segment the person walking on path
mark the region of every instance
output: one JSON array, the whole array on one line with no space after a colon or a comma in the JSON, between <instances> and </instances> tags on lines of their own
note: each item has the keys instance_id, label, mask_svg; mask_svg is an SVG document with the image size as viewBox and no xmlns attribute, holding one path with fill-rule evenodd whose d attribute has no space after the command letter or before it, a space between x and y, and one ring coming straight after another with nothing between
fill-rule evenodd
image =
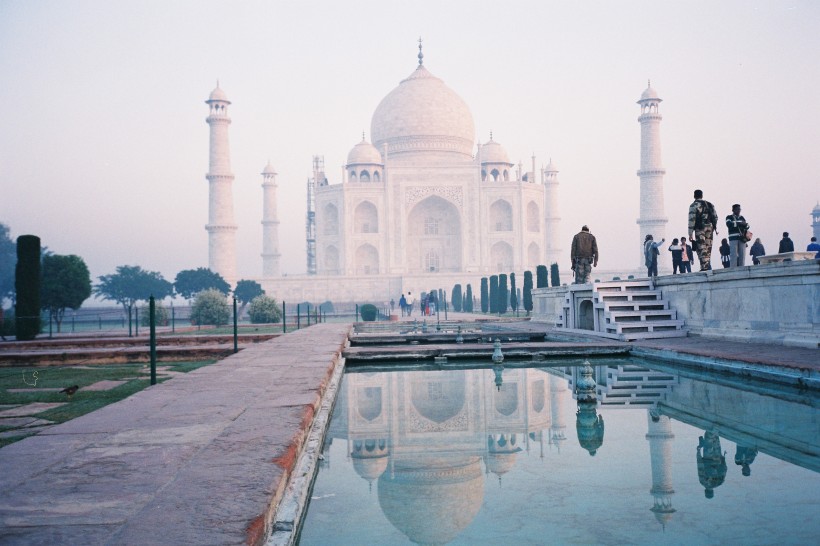
<instances>
[{"instance_id":1,"label":"person walking on path","mask_svg":"<svg viewBox=\"0 0 820 546\"><path fill-rule=\"evenodd\" d=\"M761 238L757 238L752 246L750 250L750 254L753 260L753 265L759 265L760 263L759 257L765 255L766 253L765 249L760 239Z\"/></svg>"},{"instance_id":2,"label":"person walking on path","mask_svg":"<svg viewBox=\"0 0 820 546\"><path fill-rule=\"evenodd\" d=\"M647 234L644 243L644 249L645 263L648 273L648 277L658 277L657 260L659 253L659 247L666 241L663 238L659 243L654 242L652 234Z\"/></svg>"},{"instance_id":3,"label":"person walking on path","mask_svg":"<svg viewBox=\"0 0 820 546\"><path fill-rule=\"evenodd\" d=\"M401 314L401 316L405 316L407 312L407 301L405 296L403 292L400 298L399 303Z\"/></svg>"},{"instance_id":4,"label":"person walking on path","mask_svg":"<svg viewBox=\"0 0 820 546\"><path fill-rule=\"evenodd\" d=\"M668 249L672 254L672 259L673 275L679 272L683 273L682 262L682 250L678 239L674 238L671 244Z\"/></svg>"},{"instance_id":5,"label":"person walking on path","mask_svg":"<svg viewBox=\"0 0 820 546\"><path fill-rule=\"evenodd\" d=\"M740 213L741 207L738 203L732 206L732 213L726 217L726 223L728 230L728 235L730 252L729 261L729 267L745 266L745 253L747 238L747 233L750 227L743 216Z\"/></svg>"},{"instance_id":6,"label":"person walking on path","mask_svg":"<svg viewBox=\"0 0 820 546\"><path fill-rule=\"evenodd\" d=\"M690 239L692 239L699 258L701 271L711 270L711 256L713 237L718 233L717 228L717 215L713 204L703 199L703 191L698 189L694 191L694 202L689 206L688 219L688 234Z\"/></svg>"},{"instance_id":7,"label":"person walking on path","mask_svg":"<svg viewBox=\"0 0 820 546\"><path fill-rule=\"evenodd\" d=\"M815 259L820 259L820 244L817 243L817 237L811 237L810 241L811 241L806 250L809 252L816 252Z\"/></svg>"},{"instance_id":8,"label":"person walking on path","mask_svg":"<svg viewBox=\"0 0 820 546\"><path fill-rule=\"evenodd\" d=\"M725 237L721 242L721 246L719 247L719 251L723 268L730 268L730 253L731 255L730 246L728 241Z\"/></svg>"},{"instance_id":9,"label":"person walking on path","mask_svg":"<svg viewBox=\"0 0 820 546\"><path fill-rule=\"evenodd\" d=\"M590 233L588 226L584 225L579 232L573 238L571 248L571 255L572 269L575 275L574 284L587 284L591 271L592 267L597 267L598 257L599 257L597 243L595 236Z\"/></svg>"},{"instance_id":10,"label":"person walking on path","mask_svg":"<svg viewBox=\"0 0 820 546\"><path fill-rule=\"evenodd\" d=\"M414 306L415 299L412 295L412 292L408 291L408 293L406 299L407 317L412 316L413 304Z\"/></svg>"},{"instance_id":11,"label":"person walking on path","mask_svg":"<svg viewBox=\"0 0 820 546\"><path fill-rule=\"evenodd\" d=\"M688 244L688 240L685 236L680 239L681 253L681 273L691 273L691 265L694 259L692 246Z\"/></svg>"},{"instance_id":12,"label":"person walking on path","mask_svg":"<svg viewBox=\"0 0 820 546\"><path fill-rule=\"evenodd\" d=\"M793 242L789 237L789 232L783 232L783 237L779 243L779 248L778 253L783 253L794 252L794 246Z\"/></svg>"}]
</instances>

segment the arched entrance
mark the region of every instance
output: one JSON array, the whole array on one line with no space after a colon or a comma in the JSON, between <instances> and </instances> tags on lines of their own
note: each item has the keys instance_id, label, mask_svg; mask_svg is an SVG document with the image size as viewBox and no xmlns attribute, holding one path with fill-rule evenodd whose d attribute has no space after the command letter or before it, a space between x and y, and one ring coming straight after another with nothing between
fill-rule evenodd
<instances>
[{"instance_id":1,"label":"arched entrance","mask_svg":"<svg viewBox=\"0 0 820 546\"><path fill-rule=\"evenodd\" d=\"M407 220L406 256L408 273L448 272L461 271L462 248L460 213L452 203L438 196L430 196L416 204L409 213Z\"/></svg>"}]
</instances>

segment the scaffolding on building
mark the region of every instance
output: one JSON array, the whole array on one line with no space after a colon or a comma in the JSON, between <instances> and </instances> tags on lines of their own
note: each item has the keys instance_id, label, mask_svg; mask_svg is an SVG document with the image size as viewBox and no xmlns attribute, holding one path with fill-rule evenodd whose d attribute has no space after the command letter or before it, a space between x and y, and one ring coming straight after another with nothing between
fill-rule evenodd
<instances>
[{"instance_id":1,"label":"scaffolding on building","mask_svg":"<svg viewBox=\"0 0 820 546\"><path fill-rule=\"evenodd\" d=\"M306 225L307 275L316 275L317 271L316 262L316 229L315 206L315 189L318 183L322 185L326 183L326 179L324 171L324 160L323 156L313 156L313 176L307 180L307 204Z\"/></svg>"}]
</instances>

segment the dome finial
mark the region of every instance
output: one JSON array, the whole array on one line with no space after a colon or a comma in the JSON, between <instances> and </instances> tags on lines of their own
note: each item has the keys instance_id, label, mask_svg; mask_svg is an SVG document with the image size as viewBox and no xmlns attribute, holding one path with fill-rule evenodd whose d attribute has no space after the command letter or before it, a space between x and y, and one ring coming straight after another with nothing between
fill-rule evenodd
<instances>
[{"instance_id":1,"label":"dome finial","mask_svg":"<svg viewBox=\"0 0 820 546\"><path fill-rule=\"evenodd\" d=\"M494 140L493 139L493 133L491 129L490 134L490 141Z\"/></svg>"},{"instance_id":2,"label":"dome finial","mask_svg":"<svg viewBox=\"0 0 820 546\"><path fill-rule=\"evenodd\" d=\"M419 47L418 60L419 66L423 66L423 56L424 58L422 51L422 39L423 38L419 37Z\"/></svg>"},{"instance_id":3,"label":"dome finial","mask_svg":"<svg viewBox=\"0 0 820 546\"><path fill-rule=\"evenodd\" d=\"M648 88L651 87L651 81L652 80L648 79L648 85L647 83Z\"/></svg>"},{"instance_id":4,"label":"dome finial","mask_svg":"<svg viewBox=\"0 0 820 546\"><path fill-rule=\"evenodd\" d=\"M362 131L362 142L365 142L366 138L365 137L365 131Z\"/></svg>"}]
</instances>

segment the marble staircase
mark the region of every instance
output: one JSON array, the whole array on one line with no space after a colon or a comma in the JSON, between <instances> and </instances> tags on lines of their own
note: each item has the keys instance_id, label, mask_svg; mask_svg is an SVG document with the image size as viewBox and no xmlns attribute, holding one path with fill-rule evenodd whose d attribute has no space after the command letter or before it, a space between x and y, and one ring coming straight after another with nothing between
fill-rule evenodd
<instances>
[{"instance_id":1,"label":"marble staircase","mask_svg":"<svg viewBox=\"0 0 820 546\"><path fill-rule=\"evenodd\" d=\"M655 289L652 279L641 279L637 280L611 281L593 284L593 306L595 317L595 330L615 336L625 341L654 338L685 337L688 333L683 329L684 321L678 319L676 311L670 308L668 301L663 299L661 291Z\"/></svg>"}]
</instances>

